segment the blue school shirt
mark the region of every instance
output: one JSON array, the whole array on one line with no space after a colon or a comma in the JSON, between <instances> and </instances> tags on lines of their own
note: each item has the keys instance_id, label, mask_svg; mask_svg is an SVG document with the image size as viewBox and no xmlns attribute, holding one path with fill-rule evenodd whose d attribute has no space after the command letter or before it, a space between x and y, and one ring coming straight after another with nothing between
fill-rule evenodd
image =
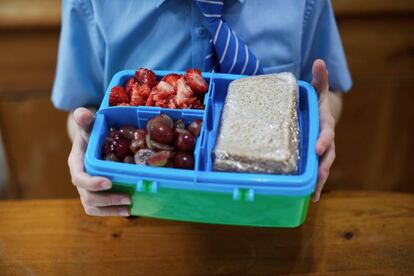
<instances>
[{"instance_id":1,"label":"blue school shirt","mask_svg":"<svg viewBox=\"0 0 414 276\"><path fill-rule=\"evenodd\" d=\"M191 67L204 68L204 60L209 48L209 32L204 26L204 19L193 0L62 0L62 23L56 75L51 99L57 108L70 111L81 106L98 106L112 77L117 71L142 67L161 70L184 70ZM223 16L230 26L249 47L261 62L265 73L291 71L297 78L310 82L312 78L312 64L317 57L326 61L329 73L329 83L332 91L348 91L352 83L330 1L325 0L225 0Z\"/></svg>"}]
</instances>

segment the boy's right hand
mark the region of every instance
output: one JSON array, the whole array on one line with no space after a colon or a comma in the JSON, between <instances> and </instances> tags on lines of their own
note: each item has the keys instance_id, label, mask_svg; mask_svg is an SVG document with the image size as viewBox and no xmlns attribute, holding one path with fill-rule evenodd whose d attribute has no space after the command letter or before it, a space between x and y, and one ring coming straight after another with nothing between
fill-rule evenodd
<instances>
[{"instance_id":1,"label":"boy's right hand","mask_svg":"<svg viewBox=\"0 0 414 276\"><path fill-rule=\"evenodd\" d=\"M130 211L127 205L131 204L131 199L128 195L102 192L111 188L112 182L108 179L103 177L91 176L86 173L84 169L84 157L89 137L90 132L94 119L94 114L86 108L78 108L73 112L72 119L69 123L75 126L72 149L68 159L68 163L73 184L75 185L80 195L81 201L86 213L93 216L130 216Z\"/></svg>"}]
</instances>

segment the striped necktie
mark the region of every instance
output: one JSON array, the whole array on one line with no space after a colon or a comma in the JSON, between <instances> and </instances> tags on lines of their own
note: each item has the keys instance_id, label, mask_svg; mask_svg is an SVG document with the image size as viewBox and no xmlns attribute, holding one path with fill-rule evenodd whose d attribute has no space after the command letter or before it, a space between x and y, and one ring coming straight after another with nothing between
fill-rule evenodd
<instances>
[{"instance_id":1,"label":"striped necktie","mask_svg":"<svg viewBox=\"0 0 414 276\"><path fill-rule=\"evenodd\" d=\"M263 69L258 60L247 46L236 34L229 26L222 16L224 0L194 0L202 14L206 19L207 24L206 26L211 36L210 43L211 52L206 57L206 68L213 68L217 59L220 65L220 71L224 73L228 73L249 75L264 74Z\"/></svg>"}]
</instances>

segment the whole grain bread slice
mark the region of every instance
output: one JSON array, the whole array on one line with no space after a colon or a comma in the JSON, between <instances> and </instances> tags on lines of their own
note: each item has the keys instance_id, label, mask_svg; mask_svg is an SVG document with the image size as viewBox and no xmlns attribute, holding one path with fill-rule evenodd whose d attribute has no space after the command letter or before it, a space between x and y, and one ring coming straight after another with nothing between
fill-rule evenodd
<instances>
[{"instance_id":1,"label":"whole grain bread slice","mask_svg":"<svg viewBox=\"0 0 414 276\"><path fill-rule=\"evenodd\" d=\"M214 156L214 169L224 171L267 173L293 173L297 171L299 151L299 132L297 108L297 81L292 73L278 73L244 78L236 80L230 83L224 105L215 148L213 152Z\"/></svg>"}]
</instances>

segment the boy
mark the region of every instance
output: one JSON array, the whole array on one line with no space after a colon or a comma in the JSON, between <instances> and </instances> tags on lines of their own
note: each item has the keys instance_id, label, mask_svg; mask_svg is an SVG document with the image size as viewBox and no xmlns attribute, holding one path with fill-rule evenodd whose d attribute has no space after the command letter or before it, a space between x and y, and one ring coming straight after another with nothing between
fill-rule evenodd
<instances>
[{"instance_id":1,"label":"boy","mask_svg":"<svg viewBox=\"0 0 414 276\"><path fill-rule=\"evenodd\" d=\"M108 178L88 176L84 170L83 159L88 140L89 132L94 119L93 108L98 106L112 75L119 70L143 67L152 69L179 70L195 67L208 71L206 57L210 56L212 44L210 42L214 35L208 25L216 17L222 17L237 37L243 41L261 64L261 69L265 73L289 71L295 74L297 78L312 82L318 93L320 118L320 136L316 145L317 154L321 157L318 173L318 182L313 198L314 202L319 200L320 194L329 174L329 170L335 158L334 128L342 107L341 94L328 91L348 91L352 85L341 42L329 0L266 0L261 1L245 0L188 0L129 0L120 2L116 1L88 0L64 0L62 7L62 27L57 70L52 99L57 108L71 111L68 120L68 131L74 143L68 161L73 183L77 187L86 213L90 215L105 216L129 216L127 205L132 201L127 195L101 193L112 185ZM208 4L222 6L222 14L218 15L205 12L199 7Z\"/></svg>"}]
</instances>

